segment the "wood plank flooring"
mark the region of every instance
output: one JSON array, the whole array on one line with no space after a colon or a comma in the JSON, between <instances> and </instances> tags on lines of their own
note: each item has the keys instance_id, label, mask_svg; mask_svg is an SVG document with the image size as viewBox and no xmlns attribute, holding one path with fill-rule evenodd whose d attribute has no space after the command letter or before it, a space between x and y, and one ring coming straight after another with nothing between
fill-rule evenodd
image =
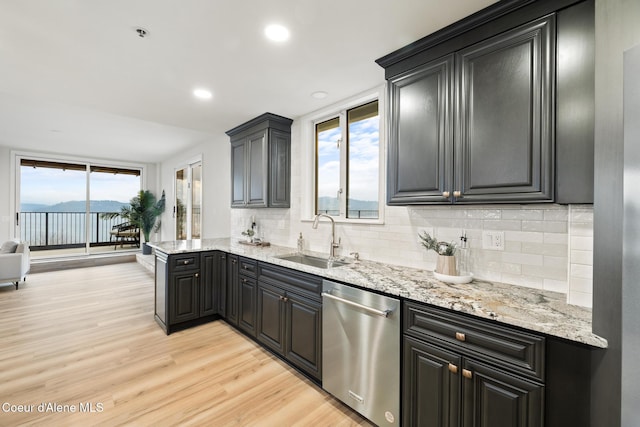
<instances>
[{"instance_id":1,"label":"wood plank flooring","mask_svg":"<svg viewBox=\"0 0 640 427\"><path fill-rule=\"evenodd\" d=\"M166 336L153 320L154 304L153 277L137 262L114 265L32 274L18 291L8 285L0 288L0 425L77 426L102 425L163 426L370 426L370 423L222 321L218 321Z\"/></svg>"}]
</instances>

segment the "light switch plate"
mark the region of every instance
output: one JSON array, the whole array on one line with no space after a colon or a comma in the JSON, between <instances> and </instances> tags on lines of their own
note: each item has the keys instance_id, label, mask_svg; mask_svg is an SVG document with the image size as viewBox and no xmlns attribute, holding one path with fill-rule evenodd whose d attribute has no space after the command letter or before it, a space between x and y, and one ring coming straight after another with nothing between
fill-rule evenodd
<instances>
[{"instance_id":1,"label":"light switch plate","mask_svg":"<svg viewBox=\"0 0 640 427\"><path fill-rule=\"evenodd\" d=\"M482 237L482 245L483 249L493 250L500 251L504 251L504 243L505 245L504 236L504 231L483 231Z\"/></svg>"}]
</instances>

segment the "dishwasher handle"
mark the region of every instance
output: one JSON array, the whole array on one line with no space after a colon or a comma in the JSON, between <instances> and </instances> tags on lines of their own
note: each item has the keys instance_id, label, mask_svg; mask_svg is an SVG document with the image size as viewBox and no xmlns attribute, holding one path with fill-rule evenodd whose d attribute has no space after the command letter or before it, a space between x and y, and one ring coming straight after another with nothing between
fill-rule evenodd
<instances>
[{"instance_id":1,"label":"dishwasher handle","mask_svg":"<svg viewBox=\"0 0 640 427\"><path fill-rule=\"evenodd\" d=\"M356 307L379 316L387 318L393 313L393 310L379 310L356 302L339 297L335 296L328 292L322 292L321 295L322 297L326 297L333 300L338 301L351 306Z\"/></svg>"}]
</instances>

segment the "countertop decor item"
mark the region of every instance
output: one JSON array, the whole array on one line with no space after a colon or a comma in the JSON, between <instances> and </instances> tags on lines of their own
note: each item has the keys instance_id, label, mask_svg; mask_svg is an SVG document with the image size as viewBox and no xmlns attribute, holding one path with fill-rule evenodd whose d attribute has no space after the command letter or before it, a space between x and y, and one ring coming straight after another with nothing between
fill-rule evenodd
<instances>
[{"instance_id":1,"label":"countertop decor item","mask_svg":"<svg viewBox=\"0 0 640 427\"><path fill-rule=\"evenodd\" d=\"M456 244L452 242L445 242L439 241L434 237L430 236L427 232L423 231L419 236L421 243L426 249L435 251L438 255L435 272L446 275L453 276L457 276L456 261L455 256L456 248Z\"/></svg>"},{"instance_id":2,"label":"countertop decor item","mask_svg":"<svg viewBox=\"0 0 640 427\"><path fill-rule=\"evenodd\" d=\"M434 270L434 277L439 280L446 283L460 284L464 284L469 283L473 280L473 274L463 275L453 275L441 274Z\"/></svg>"}]
</instances>

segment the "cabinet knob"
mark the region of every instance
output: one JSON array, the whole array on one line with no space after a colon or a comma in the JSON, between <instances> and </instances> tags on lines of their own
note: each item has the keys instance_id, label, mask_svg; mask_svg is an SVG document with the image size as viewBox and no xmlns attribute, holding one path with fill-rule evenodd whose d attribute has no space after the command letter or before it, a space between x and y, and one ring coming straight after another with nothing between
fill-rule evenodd
<instances>
[{"instance_id":1,"label":"cabinet knob","mask_svg":"<svg viewBox=\"0 0 640 427\"><path fill-rule=\"evenodd\" d=\"M448 367L449 371L455 374L459 373L458 372L458 367L455 365L451 363L449 363Z\"/></svg>"},{"instance_id":2,"label":"cabinet knob","mask_svg":"<svg viewBox=\"0 0 640 427\"><path fill-rule=\"evenodd\" d=\"M288 302L288 297L284 297L283 300L285 303Z\"/></svg>"},{"instance_id":3,"label":"cabinet knob","mask_svg":"<svg viewBox=\"0 0 640 427\"><path fill-rule=\"evenodd\" d=\"M466 335L464 333L456 332L455 337L457 340L462 341L466 341Z\"/></svg>"},{"instance_id":4,"label":"cabinet knob","mask_svg":"<svg viewBox=\"0 0 640 427\"><path fill-rule=\"evenodd\" d=\"M195 277L198 278L199 277L199 273L195 273Z\"/></svg>"},{"instance_id":5,"label":"cabinet knob","mask_svg":"<svg viewBox=\"0 0 640 427\"><path fill-rule=\"evenodd\" d=\"M453 195L455 196L453 197L460 198L461 196L461 191L454 191Z\"/></svg>"},{"instance_id":6,"label":"cabinet knob","mask_svg":"<svg viewBox=\"0 0 640 427\"><path fill-rule=\"evenodd\" d=\"M242 281L243 283L247 283L247 279L243 278Z\"/></svg>"},{"instance_id":7,"label":"cabinet knob","mask_svg":"<svg viewBox=\"0 0 640 427\"><path fill-rule=\"evenodd\" d=\"M443 193L442 191L442 196L446 198L449 198L450 196L450 192L448 191L444 191Z\"/></svg>"},{"instance_id":8,"label":"cabinet knob","mask_svg":"<svg viewBox=\"0 0 640 427\"><path fill-rule=\"evenodd\" d=\"M183 263L184 265L188 265L189 263L189 261L188 260L184 260Z\"/></svg>"},{"instance_id":9,"label":"cabinet knob","mask_svg":"<svg viewBox=\"0 0 640 427\"><path fill-rule=\"evenodd\" d=\"M233 264L236 264L237 262L236 258L235 260L234 258L232 261Z\"/></svg>"},{"instance_id":10,"label":"cabinet knob","mask_svg":"<svg viewBox=\"0 0 640 427\"><path fill-rule=\"evenodd\" d=\"M469 379L472 379L473 375L471 371L469 370L464 369L462 370L462 374L465 378Z\"/></svg>"}]
</instances>

